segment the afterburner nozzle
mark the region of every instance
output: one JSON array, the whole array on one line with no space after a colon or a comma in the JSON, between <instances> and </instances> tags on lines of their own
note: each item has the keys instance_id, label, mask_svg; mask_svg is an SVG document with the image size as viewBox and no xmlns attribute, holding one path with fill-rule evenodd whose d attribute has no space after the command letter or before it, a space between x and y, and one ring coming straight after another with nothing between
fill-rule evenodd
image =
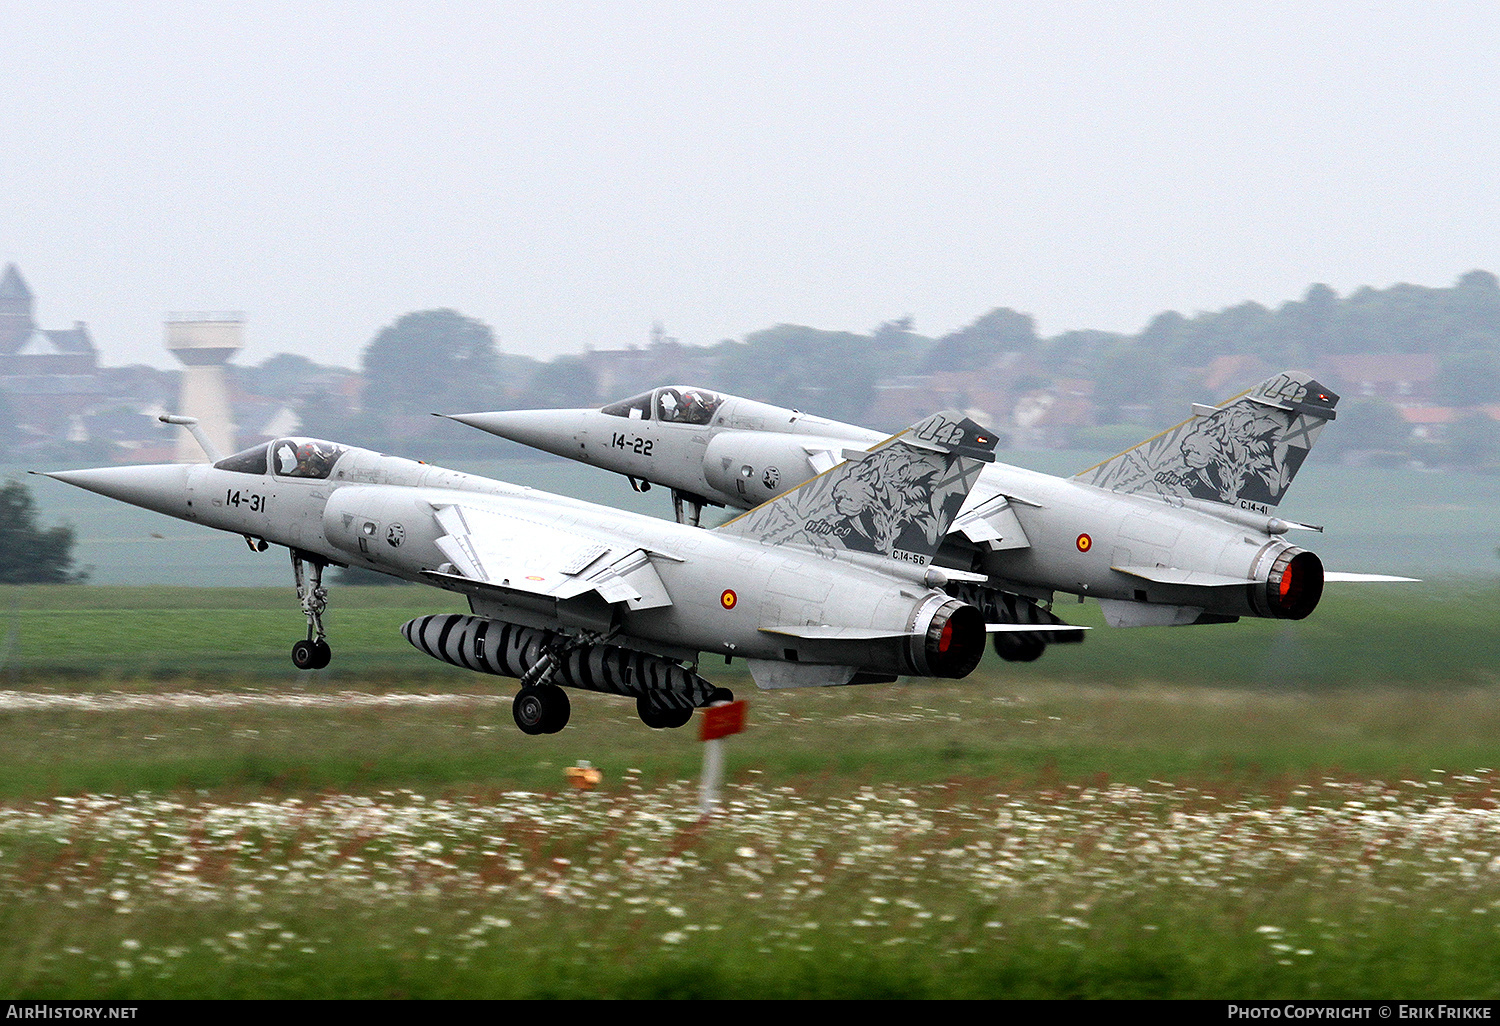
<instances>
[{"instance_id":1,"label":"afterburner nozzle","mask_svg":"<svg viewBox=\"0 0 1500 1026\"><path fill-rule=\"evenodd\" d=\"M598 414L598 410L578 409L554 409L550 410L525 410L439 415L528 446L568 457L577 457L580 443L589 420Z\"/></svg>"},{"instance_id":2,"label":"afterburner nozzle","mask_svg":"<svg viewBox=\"0 0 1500 1026\"><path fill-rule=\"evenodd\" d=\"M183 464L165 464L99 468L50 472L34 472L116 500L176 517L185 517L188 513L187 477L194 466Z\"/></svg>"}]
</instances>

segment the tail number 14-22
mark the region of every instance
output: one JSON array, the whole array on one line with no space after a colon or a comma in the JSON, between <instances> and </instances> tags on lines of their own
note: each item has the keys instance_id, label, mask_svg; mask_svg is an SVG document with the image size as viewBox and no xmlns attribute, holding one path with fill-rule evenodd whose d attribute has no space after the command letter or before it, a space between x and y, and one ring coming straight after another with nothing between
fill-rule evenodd
<instances>
[{"instance_id":1,"label":"tail number 14-22","mask_svg":"<svg viewBox=\"0 0 1500 1026\"><path fill-rule=\"evenodd\" d=\"M626 435L618 433L612 433L612 447L630 451L643 456L648 456L652 455L653 439L636 436L627 437Z\"/></svg>"}]
</instances>

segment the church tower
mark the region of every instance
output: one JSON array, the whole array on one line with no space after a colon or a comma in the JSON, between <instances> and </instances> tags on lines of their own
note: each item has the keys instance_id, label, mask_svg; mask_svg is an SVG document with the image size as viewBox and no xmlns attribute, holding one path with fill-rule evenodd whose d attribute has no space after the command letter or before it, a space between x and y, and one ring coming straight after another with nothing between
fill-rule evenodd
<instances>
[{"instance_id":1,"label":"church tower","mask_svg":"<svg viewBox=\"0 0 1500 1026\"><path fill-rule=\"evenodd\" d=\"M0 355L13 355L30 337L35 328L33 316L33 296L14 263L9 263L0 279Z\"/></svg>"}]
</instances>

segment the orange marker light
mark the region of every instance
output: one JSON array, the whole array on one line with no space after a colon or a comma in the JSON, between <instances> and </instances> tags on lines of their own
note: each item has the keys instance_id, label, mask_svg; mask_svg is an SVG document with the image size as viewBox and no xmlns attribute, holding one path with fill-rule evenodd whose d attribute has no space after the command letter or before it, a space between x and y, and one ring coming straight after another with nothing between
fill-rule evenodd
<instances>
[{"instance_id":1,"label":"orange marker light","mask_svg":"<svg viewBox=\"0 0 1500 1026\"><path fill-rule=\"evenodd\" d=\"M720 601L724 609L731 610L737 605L737 595L733 590L727 589L721 595Z\"/></svg>"},{"instance_id":2,"label":"orange marker light","mask_svg":"<svg viewBox=\"0 0 1500 1026\"><path fill-rule=\"evenodd\" d=\"M1077 537L1076 542L1077 549L1081 552L1088 552L1091 548L1093 543L1090 535L1086 533L1082 533Z\"/></svg>"},{"instance_id":3,"label":"orange marker light","mask_svg":"<svg viewBox=\"0 0 1500 1026\"><path fill-rule=\"evenodd\" d=\"M593 790L602 780L602 772L586 761L582 761L579 765L564 769L564 775L575 789L582 790Z\"/></svg>"}]
</instances>

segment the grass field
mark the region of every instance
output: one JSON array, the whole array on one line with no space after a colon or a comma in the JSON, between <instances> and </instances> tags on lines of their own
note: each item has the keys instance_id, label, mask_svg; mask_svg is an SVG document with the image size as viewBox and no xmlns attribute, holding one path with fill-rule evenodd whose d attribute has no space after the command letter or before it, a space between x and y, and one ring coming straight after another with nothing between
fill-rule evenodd
<instances>
[{"instance_id":1,"label":"grass field","mask_svg":"<svg viewBox=\"0 0 1500 1026\"><path fill-rule=\"evenodd\" d=\"M762 694L733 667L705 665L707 675L751 700L750 730L730 741L728 784L718 816L699 821L695 731L648 731L625 699L579 694L570 726L557 736L523 737L509 721L510 682L463 672L416 653L396 633L401 621L451 600L427 588L338 589L334 595L332 668L299 676L286 653L303 626L289 590L29 588L0 591L7 641L0 701L0 992L13 997L789 997L1500 997L1500 585L1472 579L1459 583L1335 589L1307 622L1095 633L1023 667L988 659L969 680ZM605 772L597 792L571 792L562 771L584 759ZM1079 622L1097 622L1093 604L1058 609Z\"/></svg>"}]
</instances>

